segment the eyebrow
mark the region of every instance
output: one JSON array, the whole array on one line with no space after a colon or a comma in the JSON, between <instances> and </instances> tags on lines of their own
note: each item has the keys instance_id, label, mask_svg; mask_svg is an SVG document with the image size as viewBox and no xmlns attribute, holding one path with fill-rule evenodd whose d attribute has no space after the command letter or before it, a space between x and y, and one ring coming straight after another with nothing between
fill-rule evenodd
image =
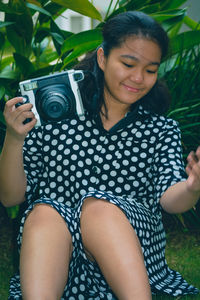
<instances>
[{"instance_id":1,"label":"eyebrow","mask_svg":"<svg viewBox=\"0 0 200 300\"><path fill-rule=\"evenodd\" d=\"M131 55L126 54L128 55L121 55L121 57L126 58L128 58L137 62L141 61L136 57ZM148 65L153 65L160 66L160 63L158 62L154 62L150 61Z\"/></svg>"}]
</instances>

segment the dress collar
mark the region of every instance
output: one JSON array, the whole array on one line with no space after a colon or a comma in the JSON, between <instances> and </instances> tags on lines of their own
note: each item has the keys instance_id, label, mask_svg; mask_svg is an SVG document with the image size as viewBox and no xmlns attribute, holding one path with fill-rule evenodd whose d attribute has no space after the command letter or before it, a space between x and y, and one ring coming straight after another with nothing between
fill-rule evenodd
<instances>
[{"instance_id":1,"label":"dress collar","mask_svg":"<svg viewBox=\"0 0 200 300\"><path fill-rule=\"evenodd\" d=\"M99 113L95 118L94 116L93 121L98 127L101 131L105 131L105 133L110 134L117 133L115 132L121 131L129 125L129 124L134 123L139 120L142 121L143 121L148 118L151 114L151 113L143 108L142 105L137 103L138 104L135 104L131 111L126 114L125 117L118 122L112 127L108 130L104 129Z\"/></svg>"}]
</instances>

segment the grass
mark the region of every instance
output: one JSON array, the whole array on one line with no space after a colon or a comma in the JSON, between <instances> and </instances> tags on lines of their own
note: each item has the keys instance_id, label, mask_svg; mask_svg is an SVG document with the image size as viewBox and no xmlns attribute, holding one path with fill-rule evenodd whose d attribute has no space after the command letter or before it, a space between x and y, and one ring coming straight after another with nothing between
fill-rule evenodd
<instances>
[{"instance_id":1,"label":"grass","mask_svg":"<svg viewBox=\"0 0 200 300\"><path fill-rule=\"evenodd\" d=\"M200 229L195 231L188 232L184 232L180 230L171 230L167 234L167 241L166 256L169 266L174 269L180 272L188 282L194 285L200 289ZM0 300L7 300L8 296L9 282L10 276L14 273L13 259L12 252L13 254L12 226L12 222L8 218L2 217L1 208L0 211ZM162 295L157 296L153 296L153 300L176 300L180 299L187 300L200 300L200 294L195 296L173 297Z\"/></svg>"},{"instance_id":2,"label":"grass","mask_svg":"<svg viewBox=\"0 0 200 300\"><path fill-rule=\"evenodd\" d=\"M186 232L179 230L172 231L168 232L167 237L166 257L168 262L169 266L182 274L185 279L191 284L195 286L200 289L200 229L190 232ZM195 296L173 297L163 295L155 296L154 295L153 300L173 300L177 299L190 300L200 300L200 294Z\"/></svg>"},{"instance_id":3,"label":"grass","mask_svg":"<svg viewBox=\"0 0 200 300\"><path fill-rule=\"evenodd\" d=\"M8 298L9 280L14 271L13 257L12 255L13 251L12 232L12 224L10 220L1 216L0 219L0 299L3 300L7 300ZM1 209L0 212L1 214Z\"/></svg>"}]
</instances>

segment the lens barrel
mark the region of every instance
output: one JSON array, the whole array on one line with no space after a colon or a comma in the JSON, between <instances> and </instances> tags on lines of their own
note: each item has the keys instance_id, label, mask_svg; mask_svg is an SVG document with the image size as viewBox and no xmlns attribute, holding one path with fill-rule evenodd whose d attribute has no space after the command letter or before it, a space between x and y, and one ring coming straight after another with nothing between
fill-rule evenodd
<instances>
[{"instance_id":1,"label":"lens barrel","mask_svg":"<svg viewBox=\"0 0 200 300\"><path fill-rule=\"evenodd\" d=\"M38 112L44 120L49 121L56 122L69 117L74 111L75 100L74 95L70 88L63 84L55 84L57 85L52 85L48 87L41 88L36 95L36 107Z\"/></svg>"}]
</instances>

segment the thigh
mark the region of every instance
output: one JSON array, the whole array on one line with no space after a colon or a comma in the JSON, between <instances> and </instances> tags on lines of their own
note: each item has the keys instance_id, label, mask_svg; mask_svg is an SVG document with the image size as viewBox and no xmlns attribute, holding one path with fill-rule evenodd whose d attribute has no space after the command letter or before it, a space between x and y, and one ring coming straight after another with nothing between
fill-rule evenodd
<instances>
[{"instance_id":1,"label":"thigh","mask_svg":"<svg viewBox=\"0 0 200 300\"><path fill-rule=\"evenodd\" d=\"M25 241L25 239L32 240L34 243L34 238L41 246L48 243L49 249L48 254L52 250L60 252L57 246L58 245L69 248L71 256L72 248L72 241L71 234L65 221L63 217L59 213L58 211L51 206L47 204L40 204L35 205L32 210L27 216L24 225L23 233L22 238L22 245ZM40 248L42 247L37 247Z\"/></svg>"},{"instance_id":2,"label":"thigh","mask_svg":"<svg viewBox=\"0 0 200 300\"><path fill-rule=\"evenodd\" d=\"M72 243L71 235L68 229L65 221L53 207L45 204L36 204L27 217L24 226L20 258L20 265L21 283L23 294L27 297L31 295L37 296L38 295L49 292L53 295L57 294L62 295L65 286L67 281L69 263L72 251Z\"/></svg>"}]
</instances>

